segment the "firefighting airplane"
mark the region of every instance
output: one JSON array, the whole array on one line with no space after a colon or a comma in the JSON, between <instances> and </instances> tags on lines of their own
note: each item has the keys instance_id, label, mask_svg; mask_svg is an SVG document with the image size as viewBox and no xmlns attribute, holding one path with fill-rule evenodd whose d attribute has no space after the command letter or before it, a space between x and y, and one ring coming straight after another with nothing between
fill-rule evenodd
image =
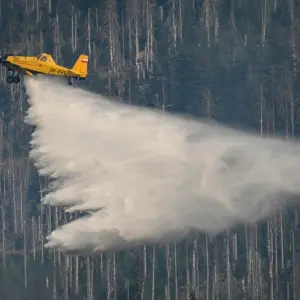
<instances>
[{"instance_id":1,"label":"firefighting airplane","mask_svg":"<svg viewBox=\"0 0 300 300\"><path fill-rule=\"evenodd\" d=\"M8 84L20 82L20 73L31 76L36 75L42 74L60 76L66 76L69 85L72 85L72 78L79 80L85 80L87 76L88 72L88 55L80 55L73 67L70 69L64 67L56 64L53 58L50 54L43 53L35 57L29 56L15 56L11 54L5 54L0 57L0 64L8 68L8 71L12 73L7 77L7 82Z\"/></svg>"}]
</instances>

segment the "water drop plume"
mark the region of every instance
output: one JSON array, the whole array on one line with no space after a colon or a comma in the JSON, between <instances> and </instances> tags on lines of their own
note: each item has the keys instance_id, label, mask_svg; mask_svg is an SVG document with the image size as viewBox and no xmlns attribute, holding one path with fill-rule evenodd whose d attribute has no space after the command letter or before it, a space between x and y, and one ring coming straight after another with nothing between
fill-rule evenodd
<instances>
[{"instance_id":1,"label":"water drop plume","mask_svg":"<svg viewBox=\"0 0 300 300\"><path fill-rule=\"evenodd\" d=\"M182 238L192 230L199 230L214 234L238 223L253 223L270 215L287 203L294 196L300 194L300 145L296 142L289 142L278 139L269 139L238 131L219 125L119 103L76 87L69 87L64 83L44 78L30 79L25 82L30 105L25 121L36 127L32 135L30 156L41 174L52 178L48 191L42 200L45 204L63 206L68 212L83 211L88 212L87 216L71 221L55 230L48 236L46 247L55 248L68 253L92 254L101 251L123 249L145 243L165 242Z\"/></svg>"}]
</instances>

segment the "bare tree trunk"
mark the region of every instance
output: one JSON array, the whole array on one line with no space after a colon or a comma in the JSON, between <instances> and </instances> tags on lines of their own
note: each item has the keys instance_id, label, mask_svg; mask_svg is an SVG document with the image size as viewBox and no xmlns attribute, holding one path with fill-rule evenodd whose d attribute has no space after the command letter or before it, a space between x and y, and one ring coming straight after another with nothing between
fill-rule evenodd
<instances>
[{"instance_id":1,"label":"bare tree trunk","mask_svg":"<svg viewBox=\"0 0 300 300\"><path fill-rule=\"evenodd\" d=\"M260 88L260 135L263 136L264 126L264 97L263 92L264 94L264 88L263 83L261 83Z\"/></svg>"},{"instance_id":2,"label":"bare tree trunk","mask_svg":"<svg viewBox=\"0 0 300 300\"><path fill-rule=\"evenodd\" d=\"M103 257L103 253L101 253L100 256L100 269L101 279L105 278L104 277L104 270Z\"/></svg>"},{"instance_id":3,"label":"bare tree trunk","mask_svg":"<svg viewBox=\"0 0 300 300\"><path fill-rule=\"evenodd\" d=\"M76 256L75 261L75 293L78 294L79 292L79 258L80 257Z\"/></svg>"},{"instance_id":4,"label":"bare tree trunk","mask_svg":"<svg viewBox=\"0 0 300 300\"><path fill-rule=\"evenodd\" d=\"M69 269L68 273L69 281L69 290L72 291L73 285L73 256L70 256L69 259Z\"/></svg>"},{"instance_id":5,"label":"bare tree trunk","mask_svg":"<svg viewBox=\"0 0 300 300\"><path fill-rule=\"evenodd\" d=\"M178 297L178 277L177 260L177 244L175 241L174 246L174 272L175 288L175 300L176 300L180 299Z\"/></svg>"},{"instance_id":6,"label":"bare tree trunk","mask_svg":"<svg viewBox=\"0 0 300 300\"><path fill-rule=\"evenodd\" d=\"M297 273L298 261L296 258L295 241L295 231L293 228L292 233L292 259L293 271L292 275L293 279L292 285L293 287L293 299L297 299Z\"/></svg>"},{"instance_id":7,"label":"bare tree trunk","mask_svg":"<svg viewBox=\"0 0 300 300\"><path fill-rule=\"evenodd\" d=\"M140 72L141 72L140 68L139 55L140 51L139 36L139 22L138 18L139 12L139 7L138 3L140 3L136 0L134 6L135 11L134 16L135 35L135 57L136 71L137 79L140 79Z\"/></svg>"},{"instance_id":8,"label":"bare tree trunk","mask_svg":"<svg viewBox=\"0 0 300 300\"><path fill-rule=\"evenodd\" d=\"M232 295L231 278L232 280L231 274L231 270L230 253L230 232L229 229L226 233L226 238L225 236L226 242L226 262L227 280L227 299L230 300L232 299Z\"/></svg>"},{"instance_id":9,"label":"bare tree trunk","mask_svg":"<svg viewBox=\"0 0 300 300\"><path fill-rule=\"evenodd\" d=\"M73 5L72 4L71 15L71 43L72 51L74 54L75 50L75 9Z\"/></svg>"},{"instance_id":10,"label":"bare tree trunk","mask_svg":"<svg viewBox=\"0 0 300 300\"><path fill-rule=\"evenodd\" d=\"M290 110L291 128L291 138L294 139L295 133L295 106L293 93L292 86L292 80L293 76L290 72L289 74L289 90L290 106Z\"/></svg>"},{"instance_id":11,"label":"bare tree trunk","mask_svg":"<svg viewBox=\"0 0 300 300\"><path fill-rule=\"evenodd\" d=\"M194 294L196 293L196 289L197 279L196 275L197 267L196 263L197 259L197 238L195 238L193 242L193 246L192 261L192 290Z\"/></svg>"},{"instance_id":12,"label":"bare tree trunk","mask_svg":"<svg viewBox=\"0 0 300 300\"><path fill-rule=\"evenodd\" d=\"M165 287L166 296L166 300L170 300L170 277L171 275L170 270L171 272L170 267L170 247L168 243L166 246L166 262L167 278L167 285Z\"/></svg>"},{"instance_id":13,"label":"bare tree trunk","mask_svg":"<svg viewBox=\"0 0 300 300\"><path fill-rule=\"evenodd\" d=\"M77 49L77 26L78 28L77 20L78 16L77 18L77 14L75 11L74 20L74 51L78 50Z\"/></svg>"},{"instance_id":14,"label":"bare tree trunk","mask_svg":"<svg viewBox=\"0 0 300 300\"><path fill-rule=\"evenodd\" d=\"M13 216L14 232L17 233L18 231L17 216L17 212L16 193L16 186L15 169L13 153L12 145L14 144L12 142L13 138L12 133L10 130L11 136L10 134L10 139L11 143L9 160L10 164L10 169L12 181L12 192L13 210Z\"/></svg>"},{"instance_id":15,"label":"bare tree trunk","mask_svg":"<svg viewBox=\"0 0 300 300\"><path fill-rule=\"evenodd\" d=\"M171 15L172 13L172 21L171 19L172 24L171 29L172 27L172 38L173 50L176 51L177 47L177 25L175 12L176 14L177 10L175 6L175 0L172 0Z\"/></svg>"},{"instance_id":16,"label":"bare tree trunk","mask_svg":"<svg viewBox=\"0 0 300 300\"><path fill-rule=\"evenodd\" d=\"M146 48L146 70L152 72L153 70L153 58L154 54L153 49L154 38L153 29L153 20L152 13L151 2L148 0L146 0L146 7L147 5L146 14L147 33Z\"/></svg>"},{"instance_id":17,"label":"bare tree trunk","mask_svg":"<svg viewBox=\"0 0 300 300\"><path fill-rule=\"evenodd\" d=\"M130 282L127 278L125 282L125 287L127 292L127 296L126 300L130 300L130 295L129 288Z\"/></svg>"},{"instance_id":18,"label":"bare tree trunk","mask_svg":"<svg viewBox=\"0 0 300 300\"><path fill-rule=\"evenodd\" d=\"M285 263L284 246L284 236L283 219L283 212L281 209L279 216L280 235L280 243L281 259L281 268L283 271L285 267Z\"/></svg>"},{"instance_id":19,"label":"bare tree trunk","mask_svg":"<svg viewBox=\"0 0 300 300\"><path fill-rule=\"evenodd\" d=\"M143 247L143 280L142 284L141 299L144 299L145 287L147 276L147 247L145 244Z\"/></svg>"},{"instance_id":20,"label":"bare tree trunk","mask_svg":"<svg viewBox=\"0 0 300 300\"><path fill-rule=\"evenodd\" d=\"M186 268L186 295L187 299L189 299L190 293L190 280L189 269L189 265L188 248L188 242L186 242L185 246L186 254L185 252Z\"/></svg>"},{"instance_id":21,"label":"bare tree trunk","mask_svg":"<svg viewBox=\"0 0 300 300\"><path fill-rule=\"evenodd\" d=\"M90 262L90 258L89 255L86 259L86 263L87 275L87 300L91 300L91 275Z\"/></svg>"},{"instance_id":22,"label":"bare tree trunk","mask_svg":"<svg viewBox=\"0 0 300 300\"><path fill-rule=\"evenodd\" d=\"M113 282L114 296L114 300L117 300L117 272L116 267L117 269L116 262L116 254L117 253L113 252Z\"/></svg>"},{"instance_id":23,"label":"bare tree trunk","mask_svg":"<svg viewBox=\"0 0 300 300\"><path fill-rule=\"evenodd\" d=\"M178 0L178 27L177 25L178 33L178 37L181 43L183 42L183 29L182 12L182 0Z\"/></svg>"},{"instance_id":24,"label":"bare tree trunk","mask_svg":"<svg viewBox=\"0 0 300 300\"><path fill-rule=\"evenodd\" d=\"M55 300L57 299L57 284L56 279L57 275L56 266L57 268L56 261L56 251L53 251L53 284L52 299Z\"/></svg>"},{"instance_id":25,"label":"bare tree trunk","mask_svg":"<svg viewBox=\"0 0 300 300\"><path fill-rule=\"evenodd\" d=\"M39 4L39 0L36 0L36 23L37 27L40 21L40 17Z\"/></svg>"},{"instance_id":26,"label":"bare tree trunk","mask_svg":"<svg viewBox=\"0 0 300 300\"><path fill-rule=\"evenodd\" d=\"M111 265L110 267L111 261L111 253L107 253L106 257L107 259L107 300L110 300L111 298L111 282L110 273Z\"/></svg>"},{"instance_id":27,"label":"bare tree trunk","mask_svg":"<svg viewBox=\"0 0 300 300\"><path fill-rule=\"evenodd\" d=\"M141 276L140 272L141 266L141 262L140 258L141 252L140 254L140 249L136 249L136 251L134 253L136 260L136 283L136 300L141 300Z\"/></svg>"},{"instance_id":28,"label":"bare tree trunk","mask_svg":"<svg viewBox=\"0 0 300 300\"><path fill-rule=\"evenodd\" d=\"M154 245L153 244L152 260L152 291L151 300L155 300L155 277L156 265L155 260L156 262L156 246Z\"/></svg>"},{"instance_id":29,"label":"bare tree trunk","mask_svg":"<svg viewBox=\"0 0 300 300\"><path fill-rule=\"evenodd\" d=\"M275 251L275 285L276 291L275 296L276 298L279 292L280 287L279 282L279 261L278 248L279 250L278 243L278 237L279 239L278 230L278 215L275 215L274 222L274 231L275 243L274 247Z\"/></svg>"},{"instance_id":30,"label":"bare tree trunk","mask_svg":"<svg viewBox=\"0 0 300 300\"><path fill-rule=\"evenodd\" d=\"M274 244L273 239L274 237L272 229L273 229L272 220L268 220L267 224L268 230L268 249L269 267L269 276L270 296L270 300L273 300L274 298L274 276L273 271L274 253L274 248L273 250Z\"/></svg>"},{"instance_id":31,"label":"bare tree trunk","mask_svg":"<svg viewBox=\"0 0 300 300\"><path fill-rule=\"evenodd\" d=\"M32 218L32 240L33 254L33 258L35 262L36 259L36 220L34 216Z\"/></svg>"},{"instance_id":32,"label":"bare tree trunk","mask_svg":"<svg viewBox=\"0 0 300 300\"><path fill-rule=\"evenodd\" d=\"M261 9L262 13L262 19L261 17L262 23L261 38L261 42L263 49L265 46L266 40L266 36L267 18L267 0L264 0L260 3L262 3Z\"/></svg>"},{"instance_id":33,"label":"bare tree trunk","mask_svg":"<svg viewBox=\"0 0 300 300\"><path fill-rule=\"evenodd\" d=\"M60 42L60 25L58 13L56 16L54 30L54 58L56 62L61 63L61 59Z\"/></svg>"},{"instance_id":34,"label":"bare tree trunk","mask_svg":"<svg viewBox=\"0 0 300 300\"><path fill-rule=\"evenodd\" d=\"M2 26L3 22L3 17L2 4L2 0L0 0L0 26Z\"/></svg>"},{"instance_id":35,"label":"bare tree trunk","mask_svg":"<svg viewBox=\"0 0 300 300\"><path fill-rule=\"evenodd\" d=\"M296 72L297 70L297 53L296 46L295 29L294 11L294 0L289 0L290 11L291 25L291 39L290 39L292 51L293 67L293 72Z\"/></svg>"},{"instance_id":36,"label":"bare tree trunk","mask_svg":"<svg viewBox=\"0 0 300 300\"><path fill-rule=\"evenodd\" d=\"M90 12L90 8L88 8L88 24L87 35L88 51L89 57L91 57L91 25Z\"/></svg>"},{"instance_id":37,"label":"bare tree trunk","mask_svg":"<svg viewBox=\"0 0 300 300\"><path fill-rule=\"evenodd\" d=\"M6 216L5 212L6 208L6 199L7 195L6 186L6 177L4 172L3 171L2 179L3 183L2 198L1 212L2 222L2 255L3 267L4 271L6 267L6 225ZM1 141L3 141L3 137L2 136ZM3 131L1 130L1 136ZM1 128L2 129L2 125Z\"/></svg>"},{"instance_id":38,"label":"bare tree trunk","mask_svg":"<svg viewBox=\"0 0 300 300\"><path fill-rule=\"evenodd\" d=\"M68 275L69 267L69 256L67 255L65 255L65 259L64 264L65 262L64 282L65 286L64 284L64 296L65 300L69 300L69 279Z\"/></svg>"},{"instance_id":39,"label":"bare tree trunk","mask_svg":"<svg viewBox=\"0 0 300 300\"><path fill-rule=\"evenodd\" d=\"M209 249L209 241L207 233L206 235L206 241L205 245L206 253L206 300L210 300L210 266Z\"/></svg>"},{"instance_id":40,"label":"bare tree trunk","mask_svg":"<svg viewBox=\"0 0 300 300\"><path fill-rule=\"evenodd\" d=\"M213 254L214 256L214 261L213 278L212 295L212 299L215 300L219 300L219 276L218 259L218 249L215 245ZM209 300L209 298L205 299L208 300ZM207 243L208 245L208 242Z\"/></svg>"},{"instance_id":41,"label":"bare tree trunk","mask_svg":"<svg viewBox=\"0 0 300 300\"><path fill-rule=\"evenodd\" d=\"M24 221L24 229L23 233L24 239L24 250L23 248L24 254L24 282L26 289L27 287L27 238L26 225L26 221Z\"/></svg>"},{"instance_id":42,"label":"bare tree trunk","mask_svg":"<svg viewBox=\"0 0 300 300\"><path fill-rule=\"evenodd\" d=\"M93 42L93 56L92 54L93 67L96 71L97 68L97 63L98 59L97 54L97 47L95 42Z\"/></svg>"}]
</instances>

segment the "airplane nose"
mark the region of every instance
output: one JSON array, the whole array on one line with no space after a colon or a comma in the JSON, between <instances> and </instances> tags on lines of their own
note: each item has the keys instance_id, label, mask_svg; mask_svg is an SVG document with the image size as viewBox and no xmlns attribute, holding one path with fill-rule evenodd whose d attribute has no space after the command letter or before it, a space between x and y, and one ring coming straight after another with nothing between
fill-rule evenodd
<instances>
[{"instance_id":1,"label":"airplane nose","mask_svg":"<svg viewBox=\"0 0 300 300\"><path fill-rule=\"evenodd\" d=\"M4 62L8 59L6 58L12 54L2 54L2 56L0 56L0 62Z\"/></svg>"},{"instance_id":2,"label":"airplane nose","mask_svg":"<svg viewBox=\"0 0 300 300\"><path fill-rule=\"evenodd\" d=\"M0 56L0 63L2 63L6 61L6 57L4 56Z\"/></svg>"}]
</instances>

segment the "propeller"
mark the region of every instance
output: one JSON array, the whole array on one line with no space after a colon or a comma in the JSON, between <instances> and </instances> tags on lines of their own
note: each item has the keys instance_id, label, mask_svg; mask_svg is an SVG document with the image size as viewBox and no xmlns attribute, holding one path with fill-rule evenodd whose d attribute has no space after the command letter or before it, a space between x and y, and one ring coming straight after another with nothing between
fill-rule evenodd
<instances>
[{"instance_id":1,"label":"propeller","mask_svg":"<svg viewBox=\"0 0 300 300\"><path fill-rule=\"evenodd\" d=\"M8 56L13 56L13 54L8 53L4 53L3 49L0 57L0 63L1 63L5 62Z\"/></svg>"},{"instance_id":2,"label":"propeller","mask_svg":"<svg viewBox=\"0 0 300 300\"><path fill-rule=\"evenodd\" d=\"M4 50L2 50L0 57L0 63L1 63L5 61L4 54L5 56L4 51Z\"/></svg>"}]
</instances>

